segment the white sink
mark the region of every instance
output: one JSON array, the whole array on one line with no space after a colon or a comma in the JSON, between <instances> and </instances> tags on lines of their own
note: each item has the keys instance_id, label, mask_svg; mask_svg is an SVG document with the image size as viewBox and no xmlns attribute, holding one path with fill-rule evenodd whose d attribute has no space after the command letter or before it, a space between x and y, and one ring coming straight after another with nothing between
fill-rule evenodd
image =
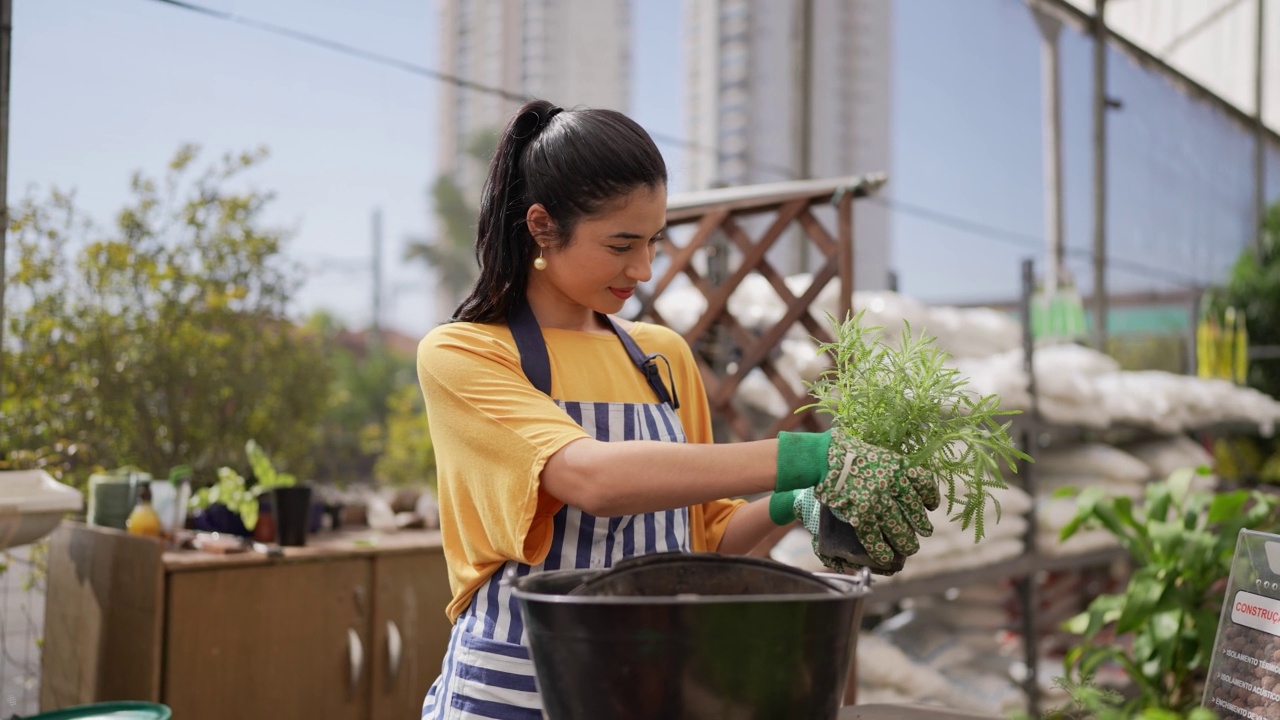
<instances>
[{"instance_id":1,"label":"white sink","mask_svg":"<svg viewBox=\"0 0 1280 720\"><path fill-rule=\"evenodd\" d=\"M0 471L0 549L29 544L52 532L66 514L79 511L83 506L83 497L79 491L61 483L42 470Z\"/></svg>"}]
</instances>

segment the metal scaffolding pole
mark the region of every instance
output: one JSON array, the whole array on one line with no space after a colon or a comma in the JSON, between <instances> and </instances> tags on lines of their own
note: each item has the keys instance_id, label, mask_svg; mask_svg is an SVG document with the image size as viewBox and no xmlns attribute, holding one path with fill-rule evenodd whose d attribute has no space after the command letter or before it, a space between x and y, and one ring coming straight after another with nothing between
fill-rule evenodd
<instances>
[{"instance_id":1,"label":"metal scaffolding pole","mask_svg":"<svg viewBox=\"0 0 1280 720\"><path fill-rule=\"evenodd\" d=\"M1256 0L1255 93L1255 147L1254 170L1255 250L1256 255L1261 261L1264 250L1264 224L1267 211L1265 189L1265 169L1266 131L1263 118L1264 104L1264 83L1265 69L1264 64L1265 10L1266 0Z\"/></svg>"},{"instance_id":2,"label":"metal scaffolding pole","mask_svg":"<svg viewBox=\"0 0 1280 720\"><path fill-rule=\"evenodd\" d=\"M1106 231L1107 208L1106 203L1106 137L1107 90L1106 75L1107 33L1105 21L1106 0L1096 0L1093 58L1093 207L1094 212L1093 255L1093 345L1096 350L1106 353L1108 301L1106 278L1107 242Z\"/></svg>"},{"instance_id":3,"label":"metal scaffolding pole","mask_svg":"<svg viewBox=\"0 0 1280 720\"><path fill-rule=\"evenodd\" d=\"M1033 16L1042 36L1041 51L1042 58L1043 132L1046 261L1043 290L1051 298L1061 285L1065 261L1065 250L1063 238L1061 124L1058 42L1062 22L1038 1L1032 3Z\"/></svg>"},{"instance_id":4,"label":"metal scaffolding pole","mask_svg":"<svg viewBox=\"0 0 1280 720\"><path fill-rule=\"evenodd\" d=\"M4 398L4 327L6 322L4 301L7 272L5 261L7 250L7 230L9 223L7 192L10 82L11 70L12 0L0 0L0 404Z\"/></svg>"}]
</instances>

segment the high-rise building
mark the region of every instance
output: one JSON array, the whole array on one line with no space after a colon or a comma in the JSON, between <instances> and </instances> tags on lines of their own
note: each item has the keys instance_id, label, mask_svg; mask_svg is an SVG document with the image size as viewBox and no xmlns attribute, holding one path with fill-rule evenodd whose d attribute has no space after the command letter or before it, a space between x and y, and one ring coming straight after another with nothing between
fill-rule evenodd
<instances>
[{"instance_id":1,"label":"high-rise building","mask_svg":"<svg viewBox=\"0 0 1280 720\"><path fill-rule=\"evenodd\" d=\"M881 0L685 0L686 26L688 135L692 141L687 166L690 187L696 189L890 171L890 139L891 3ZM855 206L855 282L859 289L883 289L889 284L889 217L885 207L864 201ZM793 240L782 252L779 264L788 271L801 269L802 257Z\"/></svg>"},{"instance_id":2,"label":"high-rise building","mask_svg":"<svg viewBox=\"0 0 1280 720\"><path fill-rule=\"evenodd\" d=\"M581 105L627 111L630 88L630 55L629 0L441 0L441 71L469 81L522 95L543 98L567 108ZM467 150L478 134L498 132L520 104L516 101L449 83L441 83L439 173L450 175L468 192L478 193L484 173L468 156Z\"/></svg>"},{"instance_id":3,"label":"high-rise building","mask_svg":"<svg viewBox=\"0 0 1280 720\"><path fill-rule=\"evenodd\" d=\"M512 95L545 99L567 108L582 106L627 111L630 92L630 0L440 0L440 71L484 87L504 90ZM475 158L472 147L494 147L502 129L521 103L515 99L444 81L440 85L440 121L436 176L451 178L471 206L477 206L487 168ZM470 238L447 238L442 235L448 223L437 219L436 242L447 242L450 261L433 268L434 273L450 273L449 266L470 265ZM436 316L447 318L460 299L450 283L436 282L434 302Z\"/></svg>"}]
</instances>

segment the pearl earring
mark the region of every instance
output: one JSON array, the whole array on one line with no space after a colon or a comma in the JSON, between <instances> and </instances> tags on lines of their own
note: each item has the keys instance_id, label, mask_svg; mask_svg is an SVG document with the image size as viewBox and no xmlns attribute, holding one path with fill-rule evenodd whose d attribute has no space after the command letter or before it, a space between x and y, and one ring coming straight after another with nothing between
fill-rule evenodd
<instances>
[{"instance_id":1,"label":"pearl earring","mask_svg":"<svg viewBox=\"0 0 1280 720\"><path fill-rule=\"evenodd\" d=\"M543 249L540 245L540 251L539 255L533 262L533 267L537 270L544 270L547 266L547 262L543 255Z\"/></svg>"}]
</instances>

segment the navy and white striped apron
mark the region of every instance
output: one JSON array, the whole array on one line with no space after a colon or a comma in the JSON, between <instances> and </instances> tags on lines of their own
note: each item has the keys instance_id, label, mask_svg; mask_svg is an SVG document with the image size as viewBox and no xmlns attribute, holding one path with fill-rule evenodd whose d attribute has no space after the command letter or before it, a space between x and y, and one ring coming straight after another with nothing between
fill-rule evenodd
<instances>
[{"instance_id":1,"label":"navy and white striped apron","mask_svg":"<svg viewBox=\"0 0 1280 720\"><path fill-rule=\"evenodd\" d=\"M597 517L566 505L554 517L551 549L543 562L535 566L509 560L483 584L455 623L440 675L425 697L422 720L471 720L481 718L540 720L543 716L519 605L502 579L512 568L518 576L549 570L609 567L620 559L637 555L690 549L689 515L687 508L629 516ZM645 374L660 403L554 402L598 441L645 440L683 442L687 441L677 414L678 400L661 382L655 361L659 356L645 356L626 332L609 321L638 369ZM550 368L541 332L527 306L515 309L510 322L525 373L534 385L550 395Z\"/></svg>"}]
</instances>

